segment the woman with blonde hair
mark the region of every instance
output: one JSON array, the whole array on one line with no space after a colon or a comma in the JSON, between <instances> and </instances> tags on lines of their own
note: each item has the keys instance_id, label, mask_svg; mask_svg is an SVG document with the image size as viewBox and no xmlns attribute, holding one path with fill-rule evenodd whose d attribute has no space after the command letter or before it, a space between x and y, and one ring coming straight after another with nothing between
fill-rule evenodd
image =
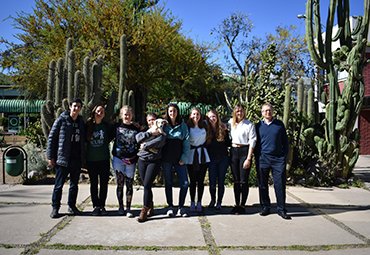
<instances>
[{"instance_id":1,"label":"woman with blonde hair","mask_svg":"<svg viewBox=\"0 0 370 255\"><path fill-rule=\"evenodd\" d=\"M253 152L257 141L256 131L253 123L246 119L246 114L244 106L238 103L234 108L233 113L233 118L229 122L231 129L232 146L231 149L231 168L234 179L234 193L236 206L232 209L231 213L236 214L240 214L245 213L245 207L249 191L249 185L248 183Z\"/></svg>"},{"instance_id":2,"label":"woman with blonde hair","mask_svg":"<svg viewBox=\"0 0 370 255\"><path fill-rule=\"evenodd\" d=\"M114 143L112 151L113 157L112 167L116 176L117 184L117 197L119 205L118 215L124 215L125 211L123 205L123 188L125 180L126 182L126 216L130 218L134 217L130 209L133 192L133 182L135 173L137 158L137 145L135 137L140 130L140 126L136 125L132 121L132 108L127 105L120 108L120 117L122 120L114 125L112 129L112 137L115 137Z\"/></svg>"},{"instance_id":3,"label":"woman with blonde hair","mask_svg":"<svg viewBox=\"0 0 370 255\"><path fill-rule=\"evenodd\" d=\"M209 173L209 189L211 197L211 201L208 208L214 208L217 201L215 209L220 211L225 188L224 187L225 177L229 164L229 156L228 149L231 145L231 142L228 131L225 127L221 121L219 116L216 110L209 110L206 115L207 121L207 133L206 144L209 156L210 156ZM217 200L216 199L216 187L218 186Z\"/></svg>"}]
</instances>

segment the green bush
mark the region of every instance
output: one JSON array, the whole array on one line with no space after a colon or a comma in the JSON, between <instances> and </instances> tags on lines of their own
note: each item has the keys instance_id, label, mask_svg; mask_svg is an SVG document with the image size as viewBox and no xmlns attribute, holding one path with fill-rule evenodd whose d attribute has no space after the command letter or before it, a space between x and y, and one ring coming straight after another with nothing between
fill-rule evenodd
<instances>
[{"instance_id":1,"label":"green bush","mask_svg":"<svg viewBox=\"0 0 370 255\"><path fill-rule=\"evenodd\" d=\"M31 123L29 125L27 131L27 138L29 142L38 145L36 146L40 146L45 147L47 142L45 137L44 137L40 120L35 121L37 122Z\"/></svg>"},{"instance_id":2,"label":"green bush","mask_svg":"<svg viewBox=\"0 0 370 255\"><path fill-rule=\"evenodd\" d=\"M32 172L31 181L36 181L46 176L50 171L48 168L48 161L45 154L43 150L38 148L36 144L31 143L28 143L22 148L27 152L28 170L29 175ZM24 181L26 178L25 173L24 171L23 177Z\"/></svg>"}]
</instances>

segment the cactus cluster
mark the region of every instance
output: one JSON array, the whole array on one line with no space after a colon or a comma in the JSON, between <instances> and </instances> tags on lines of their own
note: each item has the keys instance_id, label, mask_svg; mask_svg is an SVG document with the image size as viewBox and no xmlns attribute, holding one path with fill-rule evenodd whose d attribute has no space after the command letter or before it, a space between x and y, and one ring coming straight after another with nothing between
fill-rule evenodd
<instances>
[{"instance_id":1,"label":"cactus cluster","mask_svg":"<svg viewBox=\"0 0 370 255\"><path fill-rule=\"evenodd\" d=\"M349 0L341 1L330 0L328 19L326 25L327 30L324 39L321 33L320 8L319 1L308 0L306 6L306 37L310 54L313 60L318 67L325 70L329 81L329 101L324 91L321 97L323 102L326 106L325 118L321 124L325 131L323 135L314 135L312 141L315 145L320 156L326 153L336 155L336 158L342 170L340 177L347 179L350 175L359 155L359 140L358 129L354 127L363 101L364 91L364 82L363 73L364 67L370 62L365 60L366 45L369 28L369 0L365 0L365 10L364 18L359 16L356 28L352 31L349 26ZM349 74L342 92L340 91L335 69L341 71L346 70ZM337 7L338 33L333 37L332 29ZM332 52L332 42L339 40L341 47ZM352 43L353 39L357 42L353 47ZM314 23L316 34L314 34L313 29Z\"/></svg>"},{"instance_id":2,"label":"cactus cluster","mask_svg":"<svg viewBox=\"0 0 370 255\"><path fill-rule=\"evenodd\" d=\"M69 109L69 102L72 98L77 97L82 98L80 90L83 78L84 90L84 104L81 110L81 114L85 121L90 117L91 111L96 104L101 103L102 91L102 74L103 60L102 56L98 56L91 66L89 57L85 57L83 63L83 71L76 70L76 56L73 47L73 41L70 37L66 43L66 55L64 61L61 57L57 63L52 59L49 65L47 84L47 96L46 101L41 108L41 119L44 136L47 138L51 128L56 118L64 111ZM119 90L121 95L118 99L119 102L116 109L117 92L113 90L107 103L105 120L116 121L116 116L115 110L120 109L123 105L130 105L133 109L133 116L135 116L135 104L133 91L128 91L124 89L125 85L126 61L127 56L126 51L126 43L125 36L121 36L121 56L120 77Z\"/></svg>"}]
</instances>

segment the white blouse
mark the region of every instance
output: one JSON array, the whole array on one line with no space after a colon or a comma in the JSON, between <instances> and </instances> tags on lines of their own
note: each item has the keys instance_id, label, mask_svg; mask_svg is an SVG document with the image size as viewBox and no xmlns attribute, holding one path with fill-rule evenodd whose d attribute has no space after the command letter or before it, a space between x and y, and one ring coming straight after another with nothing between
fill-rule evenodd
<instances>
[{"instance_id":1,"label":"white blouse","mask_svg":"<svg viewBox=\"0 0 370 255\"><path fill-rule=\"evenodd\" d=\"M248 145L252 147L253 148L255 148L256 143L257 139L256 132L254 124L250 121L246 119L237 123L236 128L232 128L232 119L229 120L229 121L231 132L232 143L235 144Z\"/></svg>"},{"instance_id":2,"label":"white blouse","mask_svg":"<svg viewBox=\"0 0 370 255\"><path fill-rule=\"evenodd\" d=\"M190 137L190 145L196 147L202 145L206 142L206 130L205 128L201 129L197 126L193 127L195 128L190 128L190 133L189 131ZM197 147L198 152L198 156L199 164L201 164L201 155L202 149L204 150L206 162L210 162L210 159L206 148L199 147L198 149ZM189 156L186 162L186 164L193 164L194 155L195 149L190 149L189 154Z\"/></svg>"}]
</instances>

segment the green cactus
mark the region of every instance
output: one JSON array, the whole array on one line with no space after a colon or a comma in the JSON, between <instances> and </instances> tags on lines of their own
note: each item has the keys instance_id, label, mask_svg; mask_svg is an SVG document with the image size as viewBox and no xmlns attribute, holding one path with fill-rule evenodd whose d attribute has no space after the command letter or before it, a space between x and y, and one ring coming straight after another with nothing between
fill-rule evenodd
<instances>
[{"instance_id":1,"label":"green cactus","mask_svg":"<svg viewBox=\"0 0 370 255\"><path fill-rule=\"evenodd\" d=\"M291 111L291 84L287 84L285 87L285 96L284 109L283 122L286 128L288 128L289 124L290 115Z\"/></svg>"},{"instance_id":2,"label":"green cactus","mask_svg":"<svg viewBox=\"0 0 370 255\"><path fill-rule=\"evenodd\" d=\"M69 109L69 101L74 97L80 97L80 89L82 78L84 82L84 104L80 113L86 122L94 106L100 102L102 96L103 60L102 56L98 56L95 62L90 67L90 57L85 57L83 63L83 72L76 70L76 56L73 47L73 40L69 38L66 42L65 61L58 59L57 70L55 70L55 62L52 61L49 69L47 99L46 103L41 106L41 118L44 135L47 139L54 120L64 111ZM124 90L125 84L127 51L125 35L121 39L121 60L120 77L124 77L120 79L119 90L122 96L118 98L122 105L122 100L124 100L125 104L129 104L135 110L135 105L134 92L130 91ZM112 91L109 99L107 105L105 120L111 121L115 121L115 115L114 110L117 100L117 91ZM53 97L55 89L55 101ZM55 80L55 73L56 75L56 83ZM136 112L133 112L134 117Z\"/></svg>"},{"instance_id":3,"label":"green cactus","mask_svg":"<svg viewBox=\"0 0 370 255\"><path fill-rule=\"evenodd\" d=\"M121 101L125 98L123 94L125 89L126 89L126 73L127 57L127 53L126 36L124 35L122 35L120 39L120 64L119 83L119 88L118 99L117 108L119 109L124 105L126 104L127 100L123 102Z\"/></svg>"},{"instance_id":4,"label":"green cactus","mask_svg":"<svg viewBox=\"0 0 370 255\"><path fill-rule=\"evenodd\" d=\"M75 60L76 58L75 53L73 49L71 49L68 54L68 74L67 78L68 84L68 101L71 101L74 95L73 92L74 81L75 69Z\"/></svg>"},{"instance_id":5,"label":"green cactus","mask_svg":"<svg viewBox=\"0 0 370 255\"><path fill-rule=\"evenodd\" d=\"M58 108L60 107L62 103L63 93L63 83L64 71L63 67L64 63L63 59L60 58L58 61L57 66L56 84L55 93L55 103Z\"/></svg>"},{"instance_id":6,"label":"green cactus","mask_svg":"<svg viewBox=\"0 0 370 255\"><path fill-rule=\"evenodd\" d=\"M298 81L297 90L297 112L299 113L303 111L304 94L304 90L303 79L301 79Z\"/></svg>"},{"instance_id":7,"label":"green cactus","mask_svg":"<svg viewBox=\"0 0 370 255\"><path fill-rule=\"evenodd\" d=\"M329 82L329 99L327 102L326 93L322 92L322 101L326 106L325 120L322 125L325 130L325 136L316 145L321 156L323 151L321 143L323 139L327 144L327 152L337 155L336 160L342 170L340 174L342 178L348 178L351 174L354 166L358 158L359 148L358 140L354 139L354 126L363 101L364 91L364 85L363 70L369 61L365 61L365 57L367 37L369 29L370 0L365 0L364 9L364 18L359 15L357 27L352 31L350 30L349 15L349 0L339 1L331 0L329 6L329 12L326 27L325 39L321 32L320 10L319 1L312 0L308 0L306 6L306 39L311 57L317 66L326 71ZM341 94L335 70L343 71L344 70L348 72L348 76ZM333 37L333 28L336 9L337 7L338 33ZM332 41L339 40L340 44L340 48L332 52ZM358 41L354 46L352 39ZM315 25L315 34L313 27Z\"/></svg>"}]
</instances>

